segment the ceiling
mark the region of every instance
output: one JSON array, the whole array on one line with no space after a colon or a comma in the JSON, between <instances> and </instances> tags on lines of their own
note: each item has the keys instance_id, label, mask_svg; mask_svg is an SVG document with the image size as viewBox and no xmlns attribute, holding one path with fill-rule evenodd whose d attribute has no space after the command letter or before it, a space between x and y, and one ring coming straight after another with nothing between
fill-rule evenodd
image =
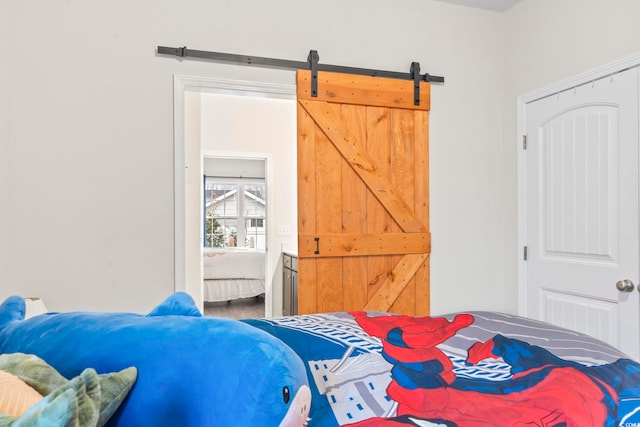
<instances>
[{"instance_id":1,"label":"ceiling","mask_svg":"<svg viewBox=\"0 0 640 427\"><path fill-rule=\"evenodd\" d=\"M472 7L489 10L502 12L507 10L521 0L435 0L438 1Z\"/></svg>"}]
</instances>

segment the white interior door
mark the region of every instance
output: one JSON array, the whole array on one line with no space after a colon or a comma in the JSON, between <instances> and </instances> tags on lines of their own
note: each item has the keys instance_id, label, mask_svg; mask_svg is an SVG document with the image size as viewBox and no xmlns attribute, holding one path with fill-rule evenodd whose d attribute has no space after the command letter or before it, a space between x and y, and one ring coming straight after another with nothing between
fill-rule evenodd
<instances>
[{"instance_id":1,"label":"white interior door","mask_svg":"<svg viewBox=\"0 0 640 427\"><path fill-rule=\"evenodd\" d=\"M640 274L638 212L639 185L638 122L639 82L638 67L526 104L527 147L525 153L526 250L526 308L529 316L597 337L619 348L633 358L640 359L640 293L637 287Z\"/></svg>"}]
</instances>

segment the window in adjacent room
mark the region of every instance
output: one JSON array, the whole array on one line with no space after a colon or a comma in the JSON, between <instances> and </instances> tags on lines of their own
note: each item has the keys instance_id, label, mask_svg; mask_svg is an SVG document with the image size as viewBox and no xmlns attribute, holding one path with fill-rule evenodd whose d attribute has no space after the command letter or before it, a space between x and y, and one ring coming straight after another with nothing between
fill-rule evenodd
<instances>
[{"instance_id":1,"label":"window in adjacent room","mask_svg":"<svg viewBox=\"0 0 640 427\"><path fill-rule=\"evenodd\" d=\"M205 177L204 188L205 193L204 238L204 247L222 247L226 248L235 247L244 247L265 250L266 246L266 186L264 180L260 179L226 178L215 178Z\"/></svg>"}]
</instances>

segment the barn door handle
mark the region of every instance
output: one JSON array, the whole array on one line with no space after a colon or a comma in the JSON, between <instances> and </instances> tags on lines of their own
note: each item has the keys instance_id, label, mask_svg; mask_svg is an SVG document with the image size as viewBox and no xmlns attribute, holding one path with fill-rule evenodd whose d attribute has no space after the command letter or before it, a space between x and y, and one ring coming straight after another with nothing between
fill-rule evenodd
<instances>
[{"instance_id":1,"label":"barn door handle","mask_svg":"<svg viewBox=\"0 0 640 427\"><path fill-rule=\"evenodd\" d=\"M625 280L621 280L616 283L616 287L619 291L626 292L632 292L635 288L635 287L632 281L628 279L623 279Z\"/></svg>"},{"instance_id":2,"label":"barn door handle","mask_svg":"<svg viewBox=\"0 0 640 427\"><path fill-rule=\"evenodd\" d=\"M314 254L320 254L320 250L319 243L320 239L319 237L315 237L314 239L316 243L316 252L315 250Z\"/></svg>"}]
</instances>

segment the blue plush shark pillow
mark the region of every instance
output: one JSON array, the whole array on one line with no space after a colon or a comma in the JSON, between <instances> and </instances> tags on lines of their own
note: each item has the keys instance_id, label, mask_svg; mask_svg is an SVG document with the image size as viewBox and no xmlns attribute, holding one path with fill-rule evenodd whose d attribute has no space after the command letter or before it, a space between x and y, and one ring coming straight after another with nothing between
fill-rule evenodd
<instances>
[{"instance_id":1,"label":"blue plush shark pillow","mask_svg":"<svg viewBox=\"0 0 640 427\"><path fill-rule=\"evenodd\" d=\"M265 332L239 321L202 316L191 298L186 293L175 293L147 315L128 313L96 313L86 312L50 313L24 320L24 301L18 296L8 298L0 307L0 353L20 352L37 355L67 378L77 377L85 368L93 368L98 373L116 372L132 366L138 369L137 381L127 397L107 425L114 426L195 427L214 426L306 426L310 402L310 393L304 365L299 357L283 342Z\"/></svg>"}]
</instances>

